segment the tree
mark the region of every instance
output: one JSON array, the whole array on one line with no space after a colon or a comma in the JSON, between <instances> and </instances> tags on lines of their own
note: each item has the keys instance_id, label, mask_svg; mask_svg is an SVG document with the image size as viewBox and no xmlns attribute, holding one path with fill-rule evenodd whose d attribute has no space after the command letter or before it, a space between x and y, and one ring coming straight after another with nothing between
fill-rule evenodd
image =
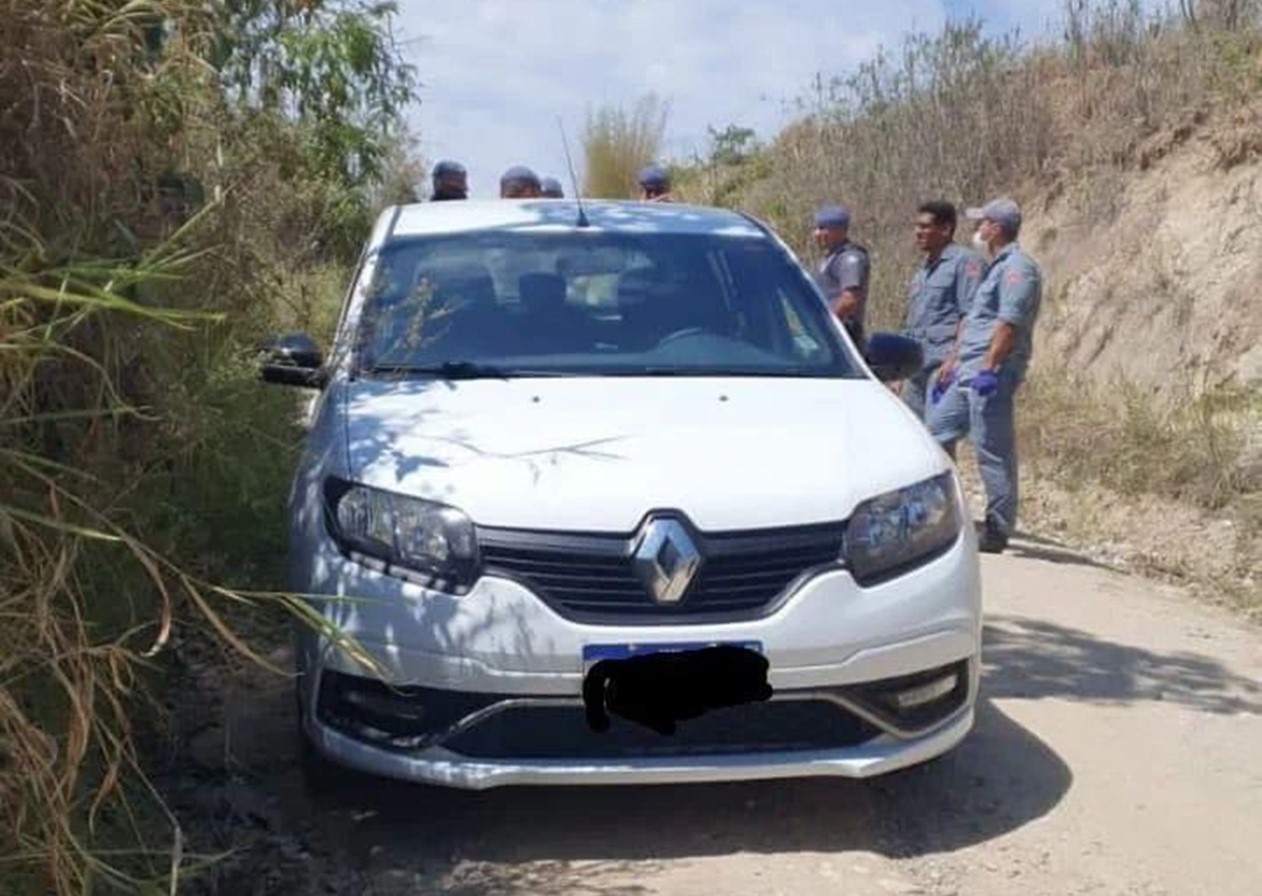
<instances>
[{"instance_id":1,"label":"tree","mask_svg":"<svg viewBox=\"0 0 1262 896\"><path fill-rule=\"evenodd\" d=\"M710 163L720 165L740 165L749 159L758 149L755 131L751 128L730 124L721 131L710 125L707 129L710 137Z\"/></svg>"},{"instance_id":2,"label":"tree","mask_svg":"<svg viewBox=\"0 0 1262 896\"><path fill-rule=\"evenodd\" d=\"M359 0L223 0L216 23L216 44L212 59L226 92L239 106L281 116L305 129L308 163L321 175L332 175L348 185L379 178L388 155L395 144L403 109L415 99L415 69L402 59L389 28L390 18L398 12L395 2L363 2Z\"/></svg>"}]
</instances>

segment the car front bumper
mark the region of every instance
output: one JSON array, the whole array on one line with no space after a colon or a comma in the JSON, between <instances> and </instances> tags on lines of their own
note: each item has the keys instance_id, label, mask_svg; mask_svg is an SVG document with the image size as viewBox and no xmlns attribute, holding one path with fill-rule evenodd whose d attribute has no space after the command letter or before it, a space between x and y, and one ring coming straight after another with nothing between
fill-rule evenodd
<instances>
[{"instance_id":1,"label":"car front bumper","mask_svg":"<svg viewBox=\"0 0 1262 896\"><path fill-rule=\"evenodd\" d=\"M704 756L649 756L618 760L476 759L435 747L409 754L382 749L318 723L309 724L305 732L321 755L340 765L371 774L415 782L475 790L518 785L600 785L698 783L823 776L861 778L880 775L924 762L950 750L966 736L973 725L974 709L971 702L943 724L923 736L908 740L885 735L862 745L841 750L803 750L738 753Z\"/></svg>"},{"instance_id":2,"label":"car front bumper","mask_svg":"<svg viewBox=\"0 0 1262 896\"><path fill-rule=\"evenodd\" d=\"M338 764L381 776L473 789L526 784L599 784L702 782L814 776L868 777L919 763L952 749L972 727L979 675L981 628L980 586L975 539L967 529L948 552L919 568L873 588L860 588L843 568L824 571L806 581L765 618L711 625L590 625L563 618L517 582L488 577L462 597L433 592L347 562L327 541L298 568L312 571L295 585L306 593L340 599L323 604L324 620L355 640L378 666L377 678L398 689L419 688L469 700L423 737L373 737L331 720L321 706L322 681L367 676L362 665L311 627L298 628L299 691L305 734L318 753ZM461 747L461 735L516 712L566 713L564 725L582 713L583 647L590 644L648 644L698 641L759 641L770 664L771 705L792 702L836 709L838 726L868 726L851 737L829 737L813 748L807 741L757 739L741 750L741 736L727 739L720 751L683 743L672 753L673 736L630 736L635 748L623 754L595 746L603 735L571 728L585 747L552 755L545 749L518 750L512 738L485 741L475 754ZM854 689L955 666L961 686L949 705L925 724L907 725L871 712L872 703L856 699ZM695 723L681 722L680 735Z\"/></svg>"}]
</instances>

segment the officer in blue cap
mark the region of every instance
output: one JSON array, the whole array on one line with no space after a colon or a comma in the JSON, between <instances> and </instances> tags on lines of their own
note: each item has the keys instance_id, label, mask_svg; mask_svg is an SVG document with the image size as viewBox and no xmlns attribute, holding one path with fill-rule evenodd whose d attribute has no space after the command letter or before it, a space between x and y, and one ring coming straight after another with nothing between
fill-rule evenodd
<instances>
[{"instance_id":1,"label":"officer in blue cap","mask_svg":"<svg viewBox=\"0 0 1262 896\"><path fill-rule=\"evenodd\" d=\"M973 243L985 252L987 263L962 324L953 353L938 370L927 421L930 432L952 456L958 439L968 436L973 444L986 494L986 512L979 550L990 553L1003 552L1016 525L1018 506L1018 462L1015 437L1014 398L1025 377L1032 354L1033 332L1041 307L1042 275L1039 265L1016 243L1023 219L1019 205L1009 198L1000 198L966 212L968 219L979 222Z\"/></svg>"},{"instance_id":2,"label":"officer in blue cap","mask_svg":"<svg viewBox=\"0 0 1262 896\"><path fill-rule=\"evenodd\" d=\"M657 165L649 165L638 174L637 182L640 188L642 201L663 202L672 202L670 178L665 169Z\"/></svg>"},{"instance_id":3,"label":"officer in blue cap","mask_svg":"<svg viewBox=\"0 0 1262 896\"><path fill-rule=\"evenodd\" d=\"M849 239L850 215L842 206L824 206L816 212L814 236L816 243L826 254L815 273L815 279L836 315L857 343L861 343L864 336L864 322L870 275L870 261L867 249Z\"/></svg>"},{"instance_id":4,"label":"officer in blue cap","mask_svg":"<svg viewBox=\"0 0 1262 896\"><path fill-rule=\"evenodd\" d=\"M564 194L562 186L560 182L557 178L546 176L541 179L541 195L545 198L564 198Z\"/></svg>"},{"instance_id":5,"label":"officer in blue cap","mask_svg":"<svg viewBox=\"0 0 1262 896\"><path fill-rule=\"evenodd\" d=\"M465 200L468 196L467 171L461 163L450 160L444 160L437 163L432 172L432 184L431 201Z\"/></svg>"},{"instance_id":6,"label":"officer in blue cap","mask_svg":"<svg viewBox=\"0 0 1262 896\"><path fill-rule=\"evenodd\" d=\"M504 172L500 180L500 197L505 199L536 198L541 197L542 187L538 176L531 168L519 165L511 167Z\"/></svg>"}]
</instances>

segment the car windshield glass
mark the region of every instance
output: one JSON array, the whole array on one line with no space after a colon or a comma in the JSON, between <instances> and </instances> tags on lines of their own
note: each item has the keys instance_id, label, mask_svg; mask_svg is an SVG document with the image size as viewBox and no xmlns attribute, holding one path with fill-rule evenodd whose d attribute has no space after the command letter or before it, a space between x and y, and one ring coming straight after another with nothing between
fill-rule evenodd
<instances>
[{"instance_id":1,"label":"car windshield glass","mask_svg":"<svg viewBox=\"0 0 1262 896\"><path fill-rule=\"evenodd\" d=\"M508 230L396 240L383 247L377 260L356 337L359 370L367 375L489 377L568 375L623 375L860 377L858 366L831 325L825 304L790 257L765 236L663 233L532 232Z\"/></svg>"}]
</instances>

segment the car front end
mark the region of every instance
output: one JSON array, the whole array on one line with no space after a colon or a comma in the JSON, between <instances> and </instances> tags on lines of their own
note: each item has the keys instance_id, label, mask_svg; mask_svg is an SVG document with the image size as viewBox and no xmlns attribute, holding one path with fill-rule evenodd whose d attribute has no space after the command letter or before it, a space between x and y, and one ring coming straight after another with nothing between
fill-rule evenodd
<instances>
[{"instance_id":1,"label":"car front end","mask_svg":"<svg viewBox=\"0 0 1262 896\"><path fill-rule=\"evenodd\" d=\"M634 246L577 264L569 255L548 264L568 277L568 296L599 281L574 272L619 264L615 307L598 294L580 322L583 350L524 347L454 365L426 345L401 362L330 365L291 498L290 580L320 620L296 628L302 734L319 758L372 774L469 789L528 784L673 783L827 775L865 778L914 765L950 750L971 730L980 671L981 593L975 536L951 462L885 386L849 362L853 350L800 270L781 264L766 235L723 218L708 269L733 269L711 311L689 319L677 296L700 302L695 271L654 294L652 261L679 270L683 239L645 243L639 218ZM697 211L616 208L603 219L616 231L627 214L651 216L658 227L696 227ZM508 306L500 297L479 320L476 341ZM541 275L515 272L527 299ZM777 281L783 306L765 304Z\"/></svg>"},{"instance_id":2,"label":"car front end","mask_svg":"<svg viewBox=\"0 0 1262 896\"><path fill-rule=\"evenodd\" d=\"M810 775L868 776L918 763L953 747L970 728L977 686L981 607L976 545L957 480L948 468L830 442L852 485L829 488L811 470L824 460L803 453L824 439L768 444L730 451L725 464L712 458L724 440L718 420L697 420L688 450L599 417L591 401L646 390L680 404L680 418L700 418L707 393L739 393L740 383L618 382L597 392L569 380L546 384L478 383L457 387L485 397L406 399L434 437L400 451L363 449L355 472L314 467L297 496L294 585L320 602L329 629L299 629L304 729L319 754L362 771L473 789L507 784L667 782ZM599 659L710 644L746 645L767 659L770 699L707 711L667 736L615 715L608 732L591 729L584 682ZM546 432L562 425L530 399L539 395L564 418L587 421L580 432L478 454L441 439L443 406L460 405L466 439L486 445L475 407L483 405L494 426L529 431L503 409L519 405ZM854 384L850 408L888 401L879 385ZM789 384L773 384L757 402L782 408L791 400ZM384 428L386 445L406 444L410 423L391 410L396 429ZM900 476L876 467L904 472L905 484L865 495L861 483ZM566 445L600 443L615 459L569 455ZM615 444L594 435L613 431L624 433ZM378 414L370 399L358 421ZM333 629L356 646L339 648ZM407 457L429 458L412 470Z\"/></svg>"}]
</instances>

